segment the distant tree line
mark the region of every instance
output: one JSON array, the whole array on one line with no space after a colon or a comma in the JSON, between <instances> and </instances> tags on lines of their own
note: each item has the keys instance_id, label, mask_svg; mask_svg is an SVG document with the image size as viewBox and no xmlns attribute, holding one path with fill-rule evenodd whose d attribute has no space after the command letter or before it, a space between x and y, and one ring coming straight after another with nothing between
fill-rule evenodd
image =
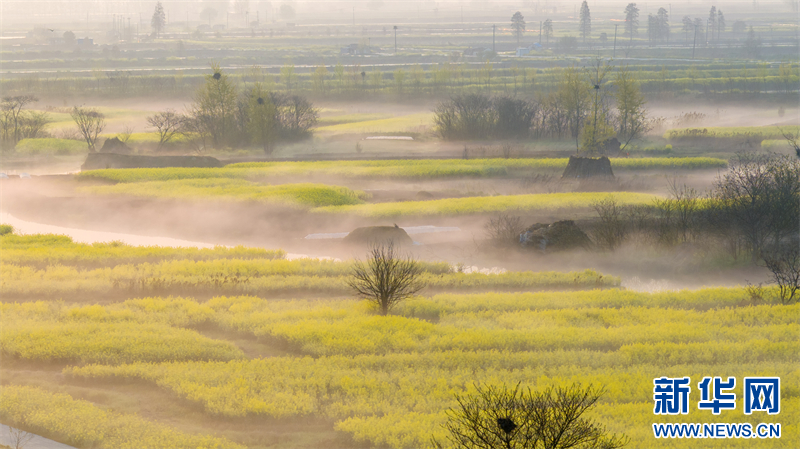
<instances>
[{"instance_id":1,"label":"distant tree line","mask_svg":"<svg viewBox=\"0 0 800 449\"><path fill-rule=\"evenodd\" d=\"M562 70L558 90L532 98L522 98L510 96L497 96L493 98L481 93L457 95L439 103L433 112L437 133L445 140L470 140L496 138L505 139L532 138L573 138L578 149L592 154L603 150L603 143L616 136L623 147L650 129L651 121L648 117L644 99L634 74L625 65L614 70L607 64L598 60L590 67L583 69L572 67Z\"/></svg>"}]
</instances>

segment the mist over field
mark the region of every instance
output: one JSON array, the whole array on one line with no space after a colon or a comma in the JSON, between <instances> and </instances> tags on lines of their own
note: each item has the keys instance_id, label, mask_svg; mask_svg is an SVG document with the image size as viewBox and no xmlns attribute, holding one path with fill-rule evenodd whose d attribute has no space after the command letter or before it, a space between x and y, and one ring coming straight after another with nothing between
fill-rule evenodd
<instances>
[{"instance_id":1,"label":"mist over field","mask_svg":"<svg viewBox=\"0 0 800 449\"><path fill-rule=\"evenodd\" d=\"M800 18L798 0L701 2L296 0L28 1L0 1L0 425L0 448L399 448L505 449L606 448L800 448Z\"/></svg>"}]
</instances>

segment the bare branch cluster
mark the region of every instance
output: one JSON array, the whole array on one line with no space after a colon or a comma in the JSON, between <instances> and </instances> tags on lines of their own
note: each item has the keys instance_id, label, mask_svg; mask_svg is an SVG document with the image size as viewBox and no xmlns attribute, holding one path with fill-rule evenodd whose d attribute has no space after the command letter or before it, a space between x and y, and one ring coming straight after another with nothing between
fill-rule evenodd
<instances>
[{"instance_id":1,"label":"bare branch cluster","mask_svg":"<svg viewBox=\"0 0 800 449\"><path fill-rule=\"evenodd\" d=\"M377 307L381 315L386 315L400 302L416 294L424 287L419 278L422 272L421 268L417 262L409 256L399 254L393 242L389 242L373 246L370 250L366 261L356 261L348 285L361 297L366 299Z\"/></svg>"},{"instance_id":2,"label":"bare branch cluster","mask_svg":"<svg viewBox=\"0 0 800 449\"><path fill-rule=\"evenodd\" d=\"M70 114L77 126L79 132L88 145L90 151L96 151L96 142L99 135L105 127L105 115L92 108L86 108L74 106Z\"/></svg>"},{"instance_id":3,"label":"bare branch cluster","mask_svg":"<svg viewBox=\"0 0 800 449\"><path fill-rule=\"evenodd\" d=\"M456 396L458 406L447 411L449 419L445 426L449 433L448 438L454 447L468 449L566 449L570 448L593 449L611 449L623 447L628 442L624 436L610 435L605 428L583 415L595 406L604 391L591 387L583 388L578 383L568 387L552 387L540 392L522 388L518 385L514 388L491 386L476 386L476 394L468 396Z\"/></svg>"},{"instance_id":4,"label":"bare branch cluster","mask_svg":"<svg viewBox=\"0 0 800 449\"><path fill-rule=\"evenodd\" d=\"M787 247L779 248L762 255L766 266L770 271L773 277L773 282L779 286L779 299L784 304L790 304L800 298L800 242L794 240Z\"/></svg>"}]
</instances>

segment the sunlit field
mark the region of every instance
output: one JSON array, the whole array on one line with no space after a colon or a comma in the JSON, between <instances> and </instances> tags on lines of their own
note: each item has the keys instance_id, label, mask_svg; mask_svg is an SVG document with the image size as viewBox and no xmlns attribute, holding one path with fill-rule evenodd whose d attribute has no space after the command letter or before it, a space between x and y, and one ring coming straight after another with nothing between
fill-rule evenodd
<instances>
[{"instance_id":1,"label":"sunlit field","mask_svg":"<svg viewBox=\"0 0 800 449\"><path fill-rule=\"evenodd\" d=\"M0 449L48 448L56 443L84 449L800 449L800 57L798 1L644 3L597 1L459 2L179 0L92 2L2 0L0 43Z\"/></svg>"}]
</instances>

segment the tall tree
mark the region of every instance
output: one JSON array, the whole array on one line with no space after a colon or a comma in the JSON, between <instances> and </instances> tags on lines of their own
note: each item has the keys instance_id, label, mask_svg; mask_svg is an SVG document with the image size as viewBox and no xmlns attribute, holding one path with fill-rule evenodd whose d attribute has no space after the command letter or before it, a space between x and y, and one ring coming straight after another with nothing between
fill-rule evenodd
<instances>
[{"instance_id":1,"label":"tall tree","mask_svg":"<svg viewBox=\"0 0 800 449\"><path fill-rule=\"evenodd\" d=\"M589 100L589 86L585 79L575 67L568 67L562 71L559 77L559 84L557 93L559 105L563 109L570 126L570 135L575 139L576 145L576 149L579 145L579 137L587 112Z\"/></svg>"},{"instance_id":2,"label":"tall tree","mask_svg":"<svg viewBox=\"0 0 800 449\"><path fill-rule=\"evenodd\" d=\"M613 81L616 89L615 95L618 114L618 124L617 135L622 144L621 150L624 150L630 142L640 136L647 131L648 123L646 113L644 96L641 92L639 83L635 76L634 72L625 65L620 67L616 73Z\"/></svg>"},{"instance_id":3,"label":"tall tree","mask_svg":"<svg viewBox=\"0 0 800 449\"><path fill-rule=\"evenodd\" d=\"M683 27L682 25L682 29L684 32L685 36L685 40L688 40L688 36L689 34L694 32L694 24L691 18L688 15L683 17L682 21Z\"/></svg>"},{"instance_id":4,"label":"tall tree","mask_svg":"<svg viewBox=\"0 0 800 449\"><path fill-rule=\"evenodd\" d=\"M726 22L722 10L718 10L717 13L717 35L718 41L721 37L721 34L725 31L726 27Z\"/></svg>"},{"instance_id":5,"label":"tall tree","mask_svg":"<svg viewBox=\"0 0 800 449\"><path fill-rule=\"evenodd\" d=\"M712 39L717 28L717 10L715 6L711 6L709 14L708 23L711 40Z\"/></svg>"},{"instance_id":6,"label":"tall tree","mask_svg":"<svg viewBox=\"0 0 800 449\"><path fill-rule=\"evenodd\" d=\"M543 26L543 33L545 37L547 45L548 43L549 45L549 38L553 35L553 31L552 20L548 18L544 21Z\"/></svg>"},{"instance_id":7,"label":"tall tree","mask_svg":"<svg viewBox=\"0 0 800 449\"><path fill-rule=\"evenodd\" d=\"M695 18L694 21L694 26L698 34L702 34L705 30L704 25L701 18Z\"/></svg>"},{"instance_id":8,"label":"tall tree","mask_svg":"<svg viewBox=\"0 0 800 449\"><path fill-rule=\"evenodd\" d=\"M587 1L585 0L581 5L579 18L580 20L580 31L584 44L587 37L591 35L591 21L590 12Z\"/></svg>"},{"instance_id":9,"label":"tall tree","mask_svg":"<svg viewBox=\"0 0 800 449\"><path fill-rule=\"evenodd\" d=\"M761 42L756 36L753 26L750 26L747 37L745 43L745 49L748 56L756 58L759 56L759 49Z\"/></svg>"},{"instance_id":10,"label":"tall tree","mask_svg":"<svg viewBox=\"0 0 800 449\"><path fill-rule=\"evenodd\" d=\"M582 134L581 145L583 151L589 154L595 154L598 152L605 141L614 136L614 130L608 123L608 116L605 105L606 87L606 78L612 67L607 62L597 58L592 62L591 67L585 69L585 74L588 85L591 86L593 92L589 95L591 104L589 112L589 116L585 123Z\"/></svg>"},{"instance_id":11,"label":"tall tree","mask_svg":"<svg viewBox=\"0 0 800 449\"><path fill-rule=\"evenodd\" d=\"M90 109L74 106L70 114L77 126L79 132L86 142L90 151L95 153L96 149L96 142L99 135L105 127L105 116L94 109Z\"/></svg>"},{"instance_id":12,"label":"tall tree","mask_svg":"<svg viewBox=\"0 0 800 449\"><path fill-rule=\"evenodd\" d=\"M151 25L156 38L159 38L161 33L164 29L166 25L166 18L165 14L164 9L160 1L158 1L153 14L151 21Z\"/></svg>"},{"instance_id":13,"label":"tall tree","mask_svg":"<svg viewBox=\"0 0 800 449\"><path fill-rule=\"evenodd\" d=\"M639 14L639 9L635 3L629 3L625 9L625 32L629 34L630 40L632 40L634 36L638 34Z\"/></svg>"},{"instance_id":14,"label":"tall tree","mask_svg":"<svg viewBox=\"0 0 800 449\"><path fill-rule=\"evenodd\" d=\"M518 46L519 46L522 37L526 29L526 23L523 16L518 10L516 13L514 13L511 19L511 25L513 32L514 36L516 37Z\"/></svg>"},{"instance_id":15,"label":"tall tree","mask_svg":"<svg viewBox=\"0 0 800 449\"><path fill-rule=\"evenodd\" d=\"M669 22L669 18L667 10L663 8L659 8L656 18L657 22L658 33L658 40L669 40L670 31Z\"/></svg>"},{"instance_id":16,"label":"tall tree","mask_svg":"<svg viewBox=\"0 0 800 449\"><path fill-rule=\"evenodd\" d=\"M226 74L222 72L218 63L211 63L212 74L205 75L205 82L196 92L192 109L192 114L206 134L211 138L213 144L218 148L227 145L233 133L234 115L236 110L237 94L235 87Z\"/></svg>"},{"instance_id":17,"label":"tall tree","mask_svg":"<svg viewBox=\"0 0 800 449\"><path fill-rule=\"evenodd\" d=\"M253 143L261 146L266 156L270 155L273 150L274 143L276 139L276 119L277 111L270 95L263 87L261 83L257 82L252 89L249 96L248 107L248 113L247 132Z\"/></svg>"}]
</instances>

